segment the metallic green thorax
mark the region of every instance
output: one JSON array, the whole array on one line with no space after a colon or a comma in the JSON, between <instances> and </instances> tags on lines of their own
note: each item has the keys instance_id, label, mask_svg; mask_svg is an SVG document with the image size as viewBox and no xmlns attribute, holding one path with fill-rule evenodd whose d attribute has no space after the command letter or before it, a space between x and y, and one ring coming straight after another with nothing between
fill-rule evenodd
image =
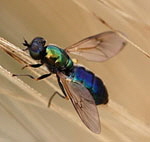
<instances>
[{"instance_id":1,"label":"metallic green thorax","mask_svg":"<svg viewBox=\"0 0 150 142\"><path fill-rule=\"evenodd\" d=\"M49 61L51 64L55 64L56 66L57 67L61 69L71 69L73 66L73 62L63 49L60 48L54 45L48 45L46 48L46 57Z\"/></svg>"}]
</instances>

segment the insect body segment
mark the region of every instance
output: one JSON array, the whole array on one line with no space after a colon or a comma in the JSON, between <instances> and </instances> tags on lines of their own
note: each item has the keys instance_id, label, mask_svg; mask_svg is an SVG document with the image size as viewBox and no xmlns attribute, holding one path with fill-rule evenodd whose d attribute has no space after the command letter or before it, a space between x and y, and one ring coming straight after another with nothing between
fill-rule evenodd
<instances>
[{"instance_id":1,"label":"insect body segment","mask_svg":"<svg viewBox=\"0 0 150 142\"><path fill-rule=\"evenodd\" d=\"M64 50L54 45L48 45L46 48L46 54L45 59L46 57L49 61L51 65L52 64L56 66L57 67L62 70L67 69L69 69L73 67L73 63L69 56L66 54Z\"/></svg>"},{"instance_id":2,"label":"insect body segment","mask_svg":"<svg viewBox=\"0 0 150 142\"><path fill-rule=\"evenodd\" d=\"M79 66L75 66L71 74L72 81L75 82L79 82L83 84L85 88L86 87L89 90L95 101L96 105L102 104L106 104L108 101L108 95L107 90L103 83L101 79L97 77L91 72L87 70L83 67Z\"/></svg>"},{"instance_id":3,"label":"insect body segment","mask_svg":"<svg viewBox=\"0 0 150 142\"><path fill-rule=\"evenodd\" d=\"M41 59L45 56L45 49L46 51L44 44L45 46L46 40L45 42L44 38L40 37L35 37L37 38L34 38L30 44L25 40L26 41L22 44L25 46L26 46L28 47L24 50L29 50L29 52L32 58L36 60L40 60Z\"/></svg>"}]
</instances>

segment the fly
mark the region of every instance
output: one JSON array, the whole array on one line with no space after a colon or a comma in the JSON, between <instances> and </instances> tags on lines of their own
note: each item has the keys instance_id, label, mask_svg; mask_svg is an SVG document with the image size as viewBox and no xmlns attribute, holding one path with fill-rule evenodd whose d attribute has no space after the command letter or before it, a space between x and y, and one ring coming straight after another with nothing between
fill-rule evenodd
<instances>
[{"instance_id":1,"label":"fly","mask_svg":"<svg viewBox=\"0 0 150 142\"><path fill-rule=\"evenodd\" d=\"M36 60L38 60L41 62L38 64L27 64L22 68L30 67L37 68L45 64L50 73L48 73L36 78L30 75L18 75L14 74L14 76L27 76L31 78L36 80L40 80L48 77L53 74L56 74L57 80L60 87L64 95L62 95L57 92L54 93L51 98L49 104L50 104L53 97L57 94L63 98L70 99L74 107L82 121L92 132L96 133L100 133L100 123L99 114L96 105L104 104L108 104L108 93L106 88L104 84L100 78L90 71L79 65L74 64L73 60L69 57L69 53L75 54L84 58L89 61L100 62L105 61L109 59L114 56L123 49L127 42L116 33L111 31L106 32L91 36L84 39L64 49L52 44L46 45L45 39L41 37L35 37L29 44L25 39L23 45L28 48L24 49L29 51L31 57Z\"/></svg>"}]
</instances>

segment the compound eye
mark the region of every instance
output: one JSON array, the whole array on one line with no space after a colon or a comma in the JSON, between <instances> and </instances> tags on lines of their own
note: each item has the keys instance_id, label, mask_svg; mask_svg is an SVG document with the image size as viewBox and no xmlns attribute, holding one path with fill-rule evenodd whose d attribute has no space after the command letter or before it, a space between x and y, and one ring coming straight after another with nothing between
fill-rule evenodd
<instances>
[{"instance_id":1,"label":"compound eye","mask_svg":"<svg viewBox=\"0 0 150 142\"><path fill-rule=\"evenodd\" d=\"M41 45L44 46L46 42L43 38L40 42Z\"/></svg>"}]
</instances>

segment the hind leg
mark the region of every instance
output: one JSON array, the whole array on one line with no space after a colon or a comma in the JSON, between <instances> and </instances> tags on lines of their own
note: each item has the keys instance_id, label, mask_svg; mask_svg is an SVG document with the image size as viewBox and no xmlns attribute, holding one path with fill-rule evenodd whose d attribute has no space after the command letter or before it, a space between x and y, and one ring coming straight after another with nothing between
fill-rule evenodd
<instances>
[{"instance_id":1,"label":"hind leg","mask_svg":"<svg viewBox=\"0 0 150 142\"><path fill-rule=\"evenodd\" d=\"M65 96L64 96L58 92L57 91L55 92L54 93L50 98L48 104L48 106L49 108L53 99L56 94L60 96L60 97L64 99L69 100L69 99L62 84L60 80L59 76L57 76L57 80L60 87L60 88Z\"/></svg>"}]
</instances>

